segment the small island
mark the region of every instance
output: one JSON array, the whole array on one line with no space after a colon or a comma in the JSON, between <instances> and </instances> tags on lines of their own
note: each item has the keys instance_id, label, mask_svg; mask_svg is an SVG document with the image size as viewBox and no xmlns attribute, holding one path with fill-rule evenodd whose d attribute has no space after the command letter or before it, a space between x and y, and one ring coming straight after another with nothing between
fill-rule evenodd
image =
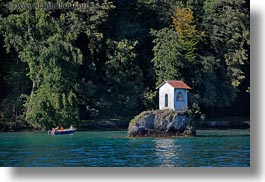
<instances>
[{"instance_id":1,"label":"small island","mask_svg":"<svg viewBox=\"0 0 265 182\"><path fill-rule=\"evenodd\" d=\"M145 111L136 116L134 119L132 119L129 125L128 130L128 136L131 137L165 137L186 136L195 136L196 134L195 124L193 119L186 114L188 113L184 112L171 110L155 110L153 111Z\"/></svg>"},{"instance_id":2,"label":"small island","mask_svg":"<svg viewBox=\"0 0 265 182\"><path fill-rule=\"evenodd\" d=\"M196 132L194 120L188 115L188 92L191 88L186 84L182 81L178 80L166 80L157 87L159 90L159 110L149 111L145 111L141 113L131 120L128 129L128 137L163 137L186 136L195 136Z\"/></svg>"}]
</instances>

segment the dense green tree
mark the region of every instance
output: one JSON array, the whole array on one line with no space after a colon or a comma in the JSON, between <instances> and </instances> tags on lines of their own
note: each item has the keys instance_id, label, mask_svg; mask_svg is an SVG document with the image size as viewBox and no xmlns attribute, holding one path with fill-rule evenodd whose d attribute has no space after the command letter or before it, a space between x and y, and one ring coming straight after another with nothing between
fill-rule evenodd
<instances>
[{"instance_id":1,"label":"dense green tree","mask_svg":"<svg viewBox=\"0 0 265 182\"><path fill-rule=\"evenodd\" d=\"M23 105L25 101L25 97L23 94L29 93L31 89L31 84L28 78L27 78L25 70L27 69L27 64L23 63L17 59L17 54L13 53L14 54L8 54L4 48L4 38L2 34L0 34L0 48L1 46L0 53L0 130L16 130L23 129L28 127L27 123L23 119ZM7 16L9 13L8 9L6 5L9 1L3 0L0 3L0 28L1 30L3 18Z\"/></svg>"},{"instance_id":2,"label":"dense green tree","mask_svg":"<svg viewBox=\"0 0 265 182\"><path fill-rule=\"evenodd\" d=\"M108 60L106 62L106 77L105 77L107 85L105 92L107 92L107 99L110 104L107 108L108 112L116 113L116 116L126 116L136 114L137 111L140 112L140 110L136 108L141 105L143 90L142 72L135 62L137 57L134 49L137 43L137 42L127 41L129 40L113 41L108 40L107 44L108 48L107 55Z\"/></svg>"},{"instance_id":3,"label":"dense green tree","mask_svg":"<svg viewBox=\"0 0 265 182\"><path fill-rule=\"evenodd\" d=\"M6 57L2 57L0 62L1 66L1 72L2 70L1 76L3 76L0 82L1 83L0 88L1 97L0 98L0 130L15 130L27 128L29 126L23 118L24 110L23 104L25 103L26 99L26 94L30 93L31 87L31 83L25 73L26 67L25 63L23 63L15 59L9 55Z\"/></svg>"},{"instance_id":4,"label":"dense green tree","mask_svg":"<svg viewBox=\"0 0 265 182\"><path fill-rule=\"evenodd\" d=\"M110 39L115 40L121 40L125 39L138 42L135 48L135 52L137 57L135 63L142 71L143 76L144 94L147 100L143 100L142 104L137 107L139 108L144 106L149 109L157 107L157 99L149 96L152 96L155 90L156 76L151 61L153 57L153 53L152 51L153 47L152 40L153 39L149 32L152 28L156 30L168 26L171 22L171 12L174 5L174 1L168 0L163 1L149 0L127 0L126 2L122 0L113 0L116 7L110 14L110 18L107 22L107 26L103 27L105 31L105 35Z\"/></svg>"},{"instance_id":5,"label":"dense green tree","mask_svg":"<svg viewBox=\"0 0 265 182\"><path fill-rule=\"evenodd\" d=\"M204 6L205 12L204 19L205 31L209 39L211 47L213 50L216 56L221 58L226 69L227 73L227 79L230 79L231 85L235 88L237 88L245 77L245 75L242 69L242 65L248 63L249 59L249 13L247 8L243 8L246 4L245 0L226 0L224 1L206 1Z\"/></svg>"},{"instance_id":6,"label":"dense green tree","mask_svg":"<svg viewBox=\"0 0 265 182\"><path fill-rule=\"evenodd\" d=\"M207 82L209 79L207 75L204 80L205 88L200 91L209 91L206 88L216 88L209 93L210 97L205 97L207 105L209 104L213 107L225 107L230 106L237 97L240 91L244 93L249 87L249 79L244 80L249 77L249 52L249 10L247 2L243 0L238 1L230 0L224 0L222 1L205 1L204 6L203 24L205 31L205 35L206 37L204 43L206 50L203 54L211 55L212 61L209 60L207 64L211 64L214 69L212 79L215 78L216 81L212 80L211 83ZM241 85L243 81L245 85ZM245 94L245 98L249 97Z\"/></svg>"},{"instance_id":7,"label":"dense green tree","mask_svg":"<svg viewBox=\"0 0 265 182\"><path fill-rule=\"evenodd\" d=\"M154 31L150 32L156 37L153 42L155 45L153 49L154 53L154 57L152 61L154 62L154 66L158 79L158 84L164 80L173 79L182 79L194 86L201 81L200 76L200 72L197 71L199 68L200 63L198 57L198 50L197 52L199 42L202 40L203 32L198 31L193 23L193 15L192 10L187 8L177 7L172 17L172 22L174 30L171 28L165 28L158 31Z\"/></svg>"},{"instance_id":8,"label":"dense green tree","mask_svg":"<svg viewBox=\"0 0 265 182\"><path fill-rule=\"evenodd\" d=\"M181 47L178 41L178 36L177 32L170 28L165 28L158 31L151 31L151 33L155 38L153 42L155 44L153 49L154 53L154 57L152 61L154 64L155 71L157 76L157 84L159 84L165 80L171 80L178 79L182 78L182 74L180 70L184 68L185 67L185 63L182 56L181 52Z\"/></svg>"},{"instance_id":9,"label":"dense green tree","mask_svg":"<svg viewBox=\"0 0 265 182\"><path fill-rule=\"evenodd\" d=\"M112 5L105 1L102 5L97 1L90 3L91 11L97 9L92 15L88 16L85 10L71 10L65 11L52 10L41 8L26 8L16 9L12 12L15 12L4 19L3 27L6 46L8 51L13 47L18 53L20 59L28 64L29 70L28 74L32 82L32 89L31 94L26 105L26 120L33 124L35 128L48 128L55 125L69 125L70 123L77 124L78 120L77 93L78 89L77 72L78 68L82 63L82 55L80 50L72 44L77 40L80 33L83 32L90 38L101 36L96 30L96 26L105 19L107 9ZM39 0L38 2L28 1L24 1L19 3L34 3L45 4L46 1Z\"/></svg>"}]
</instances>

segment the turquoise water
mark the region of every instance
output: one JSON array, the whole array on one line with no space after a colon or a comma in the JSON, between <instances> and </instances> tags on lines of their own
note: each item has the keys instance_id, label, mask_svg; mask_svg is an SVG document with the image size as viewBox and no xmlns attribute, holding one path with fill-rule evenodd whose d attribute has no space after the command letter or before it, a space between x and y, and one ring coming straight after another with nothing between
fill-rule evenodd
<instances>
[{"instance_id":1,"label":"turquoise water","mask_svg":"<svg viewBox=\"0 0 265 182\"><path fill-rule=\"evenodd\" d=\"M78 166L96 166L121 167L125 166L140 167L152 167L163 166L167 167L180 166L190 167L231 166L237 167L242 166L250 166L250 138L248 130L203 130L197 131L198 137L190 138L127 138L127 131L113 131L99 132L95 131L87 132L78 132L73 135L55 136L51 136L46 133L21 132L15 133L0 133L0 166L67 166L71 167Z\"/></svg>"}]
</instances>

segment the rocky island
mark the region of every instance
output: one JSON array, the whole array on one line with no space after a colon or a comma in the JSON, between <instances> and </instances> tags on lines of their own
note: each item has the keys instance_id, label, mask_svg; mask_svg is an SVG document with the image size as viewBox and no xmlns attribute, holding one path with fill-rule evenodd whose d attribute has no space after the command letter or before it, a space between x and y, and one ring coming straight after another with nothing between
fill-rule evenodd
<instances>
[{"instance_id":1,"label":"rocky island","mask_svg":"<svg viewBox=\"0 0 265 182\"><path fill-rule=\"evenodd\" d=\"M128 136L131 137L166 137L187 136L195 136L196 134L195 124L193 119L189 116L187 112L176 111L172 110L154 110L152 111L145 111L136 116L130 121L128 129Z\"/></svg>"}]
</instances>

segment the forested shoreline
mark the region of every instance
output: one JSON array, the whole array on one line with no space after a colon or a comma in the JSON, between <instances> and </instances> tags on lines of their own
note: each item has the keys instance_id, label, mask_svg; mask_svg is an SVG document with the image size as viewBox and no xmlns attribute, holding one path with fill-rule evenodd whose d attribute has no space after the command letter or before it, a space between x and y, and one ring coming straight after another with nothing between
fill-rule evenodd
<instances>
[{"instance_id":1,"label":"forested shoreline","mask_svg":"<svg viewBox=\"0 0 265 182\"><path fill-rule=\"evenodd\" d=\"M0 55L0 131L29 129L46 130L55 126L62 126L67 127L72 124L78 126L82 120L99 120L113 118L131 118L145 110L158 109L158 94L156 88L163 80L182 80L192 87L189 97L189 106L194 116L198 117L205 113L206 117L223 116L249 116L250 104L250 34L250 13L249 2L244 0L181 0L177 1L167 0L111 0L105 1L99 0L81 1L75 1L76 4L81 3L88 3L88 9L32 8L11 6L10 2L6 0L0 0L0 7ZM43 0L25 0L19 1L13 0L13 5L31 3L48 4ZM64 3L75 3L73 1L64 1ZM54 3L58 1L49 1Z\"/></svg>"}]
</instances>

